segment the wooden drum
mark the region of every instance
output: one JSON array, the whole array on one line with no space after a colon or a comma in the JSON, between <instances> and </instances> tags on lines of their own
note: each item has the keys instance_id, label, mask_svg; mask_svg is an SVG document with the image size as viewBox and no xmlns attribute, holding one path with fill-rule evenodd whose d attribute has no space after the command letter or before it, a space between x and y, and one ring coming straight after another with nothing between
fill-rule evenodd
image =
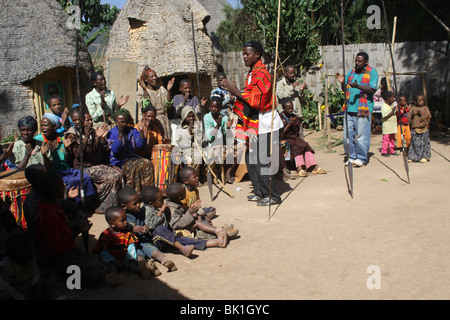
<instances>
[{"instance_id":1,"label":"wooden drum","mask_svg":"<svg viewBox=\"0 0 450 320\"><path fill-rule=\"evenodd\" d=\"M179 166L172 161L171 156L172 150L174 147L174 145L166 144L158 144L153 146L152 153L152 163L154 168L155 180L155 186L163 190L165 190L169 184L175 182L177 177L178 171Z\"/></svg>"},{"instance_id":2,"label":"wooden drum","mask_svg":"<svg viewBox=\"0 0 450 320\"><path fill-rule=\"evenodd\" d=\"M31 185L25 177L25 171L18 169L14 169L12 170L8 170L0 173L0 195L4 201L9 195L11 201L11 205L10 209L14 216L19 226L25 231L27 230L26 222L23 211L23 204L27 195L31 190Z\"/></svg>"}]
</instances>

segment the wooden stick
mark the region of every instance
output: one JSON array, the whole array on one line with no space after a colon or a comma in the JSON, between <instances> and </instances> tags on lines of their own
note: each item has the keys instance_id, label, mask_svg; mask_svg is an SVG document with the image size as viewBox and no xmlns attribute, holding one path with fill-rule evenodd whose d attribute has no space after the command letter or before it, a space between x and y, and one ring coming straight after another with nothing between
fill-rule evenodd
<instances>
[{"instance_id":1,"label":"wooden stick","mask_svg":"<svg viewBox=\"0 0 450 320\"><path fill-rule=\"evenodd\" d=\"M207 166L209 170L216 180L218 180L221 185L231 198L235 198L234 197L225 186L222 182L217 176L211 168L209 164L207 162L202 151L199 146L195 138L194 140L195 144L200 153L201 153L203 160Z\"/></svg>"},{"instance_id":2,"label":"wooden stick","mask_svg":"<svg viewBox=\"0 0 450 320\"><path fill-rule=\"evenodd\" d=\"M422 1L418 0L416 1L431 15L432 15L435 20L449 33L450 33L450 28L446 25L445 25L443 21L438 18L431 10L422 3Z\"/></svg>"},{"instance_id":3,"label":"wooden stick","mask_svg":"<svg viewBox=\"0 0 450 320\"><path fill-rule=\"evenodd\" d=\"M423 90L424 97L425 101L425 105L428 106L427 93L425 78L425 75L421 75Z\"/></svg>"}]
</instances>

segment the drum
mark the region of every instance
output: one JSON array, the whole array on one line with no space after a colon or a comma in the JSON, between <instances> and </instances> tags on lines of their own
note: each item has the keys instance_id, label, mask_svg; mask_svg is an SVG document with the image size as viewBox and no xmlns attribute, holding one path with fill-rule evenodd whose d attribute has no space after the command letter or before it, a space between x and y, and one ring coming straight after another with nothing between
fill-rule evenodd
<instances>
[{"instance_id":1,"label":"drum","mask_svg":"<svg viewBox=\"0 0 450 320\"><path fill-rule=\"evenodd\" d=\"M14 169L12 170L8 170L0 173L0 197L4 200L9 196L11 200L11 204L10 209L14 216L19 226L25 231L27 230L26 222L23 211L23 204L27 195L31 190L31 185L25 177L25 171L18 169Z\"/></svg>"},{"instance_id":2,"label":"drum","mask_svg":"<svg viewBox=\"0 0 450 320\"><path fill-rule=\"evenodd\" d=\"M155 186L163 190L165 190L169 184L175 182L177 177L179 166L172 161L171 156L172 150L174 147L174 145L166 144L157 144L153 146L152 153L152 163L154 168L155 180Z\"/></svg>"}]
</instances>

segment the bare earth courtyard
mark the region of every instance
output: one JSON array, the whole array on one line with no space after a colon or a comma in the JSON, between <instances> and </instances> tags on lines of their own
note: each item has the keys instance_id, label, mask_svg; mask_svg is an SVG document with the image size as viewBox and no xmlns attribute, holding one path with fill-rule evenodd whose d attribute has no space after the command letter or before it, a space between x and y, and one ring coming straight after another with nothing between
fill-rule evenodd
<instances>
[{"instance_id":1,"label":"bare earth courtyard","mask_svg":"<svg viewBox=\"0 0 450 320\"><path fill-rule=\"evenodd\" d=\"M271 217L269 221L269 210L246 200L252 185L246 177L242 182L226 186L234 198L214 187L215 200L211 202L207 186L199 188L204 206L214 205L219 216L213 220L214 226L232 222L240 231L238 238L231 240L226 249L212 248L196 252L191 259L174 252L165 253L177 264L178 271L169 273L159 264L162 276L146 280L132 274L126 274L126 284L112 288L105 283L99 287L63 292L69 295L76 295L83 300L123 299L136 300L142 299L243 300L303 300L330 299L345 300L450 299L450 213L449 187L450 173L450 135L439 133L432 135L432 157L429 163L410 163L410 184L405 183L406 175L401 156L386 158L380 156L381 134L372 135L371 156L368 166L354 169L354 199L348 195L343 162L344 157L342 144L334 147L332 152L328 152L321 132L313 132L305 138L316 150L316 157L321 167L329 172L325 175L314 175L285 182L277 181L282 192L282 204L271 208ZM107 225L102 215L95 214L90 220L94 223L91 232L91 248ZM367 287L375 274L372 268L379 270L379 289ZM333 132L333 138L342 138L342 132Z\"/></svg>"}]
</instances>

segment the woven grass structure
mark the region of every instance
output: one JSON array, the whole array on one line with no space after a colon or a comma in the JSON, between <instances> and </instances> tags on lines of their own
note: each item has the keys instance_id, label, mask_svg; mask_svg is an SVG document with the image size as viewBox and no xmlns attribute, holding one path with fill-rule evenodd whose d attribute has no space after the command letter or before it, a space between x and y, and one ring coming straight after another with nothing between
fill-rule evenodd
<instances>
[{"instance_id":1,"label":"woven grass structure","mask_svg":"<svg viewBox=\"0 0 450 320\"><path fill-rule=\"evenodd\" d=\"M109 41L104 57L103 65L105 69L105 75L108 74L108 65L110 60L120 60L136 62L140 72L146 64L155 70L160 78L167 78L177 76L189 78L193 83L195 95L197 94L196 63L193 40L192 23L192 16L194 20L194 32L202 96L208 96L215 83L215 76L217 69L212 42L206 31L206 25L210 18L208 11L196 0L129 0L122 9L110 32Z\"/></svg>"}]
</instances>

